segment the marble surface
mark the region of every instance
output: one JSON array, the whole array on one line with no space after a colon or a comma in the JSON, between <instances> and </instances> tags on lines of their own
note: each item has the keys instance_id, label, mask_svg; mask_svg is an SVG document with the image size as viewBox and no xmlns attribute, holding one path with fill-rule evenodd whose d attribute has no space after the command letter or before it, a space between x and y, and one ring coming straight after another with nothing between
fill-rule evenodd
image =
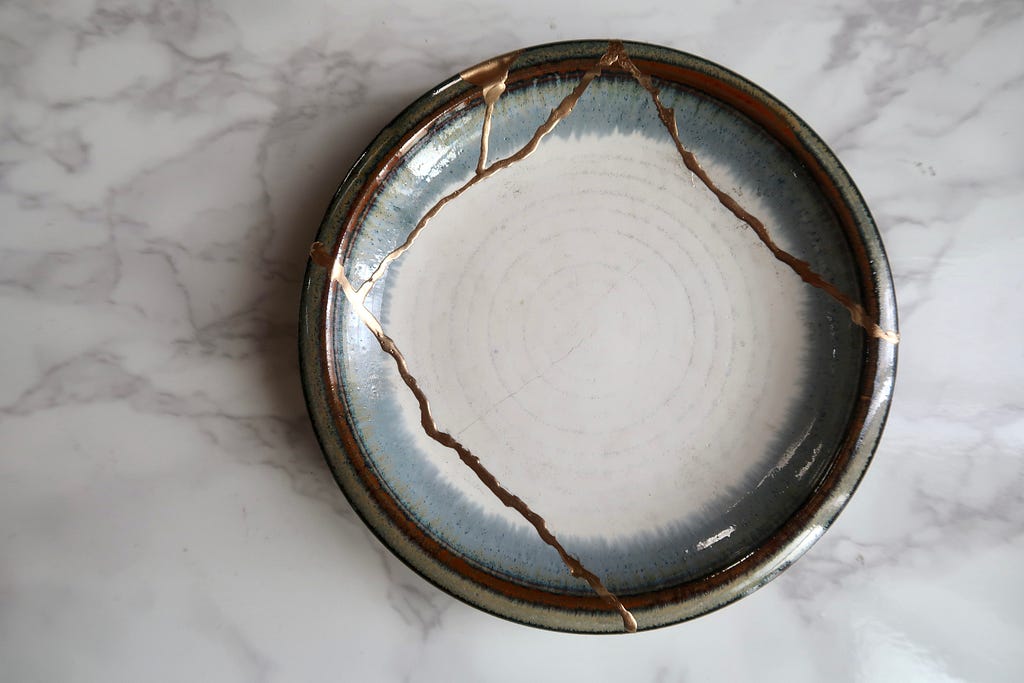
<instances>
[{"instance_id":1,"label":"marble surface","mask_svg":"<svg viewBox=\"0 0 1024 683\"><path fill-rule=\"evenodd\" d=\"M1018 298L1024 286L1024 127L1024 6L1019 2L922 3L899 0L767 3L541 2L171 2L19 2L0 4L0 369L0 679L14 681L309 681L558 680L1015 681L1024 678L1024 592L1017 577L1024 558L1024 312ZM297 305L306 252L333 188L377 129L419 93L467 65L524 44L609 35L659 43L700 54L750 77L794 108L833 146L864 193L883 232L897 283L903 335L894 407L874 465L837 525L789 571L750 598L691 623L636 636L582 637L542 632L498 620L448 598L403 567L366 531L332 481L308 426L296 366Z\"/></svg>"}]
</instances>

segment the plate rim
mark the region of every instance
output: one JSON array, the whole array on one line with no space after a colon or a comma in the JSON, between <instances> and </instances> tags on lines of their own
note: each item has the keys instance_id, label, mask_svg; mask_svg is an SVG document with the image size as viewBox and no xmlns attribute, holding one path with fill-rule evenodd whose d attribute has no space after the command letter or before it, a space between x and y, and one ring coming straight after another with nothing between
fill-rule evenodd
<instances>
[{"instance_id":1,"label":"plate rim","mask_svg":"<svg viewBox=\"0 0 1024 683\"><path fill-rule=\"evenodd\" d=\"M356 463L362 456L329 373L326 320L331 280L326 269L308 260L304 277L299 316L299 363L305 401L318 443L337 483L362 521L393 554L426 580L456 598L493 615L531 626L566 632L615 633L623 631L618 613L596 596L564 596L552 602L553 594L496 577L481 581L479 575L487 573L453 557L439 559L438 549L428 550L412 528L416 522L408 517L404 528L397 524L382 485L367 479ZM705 577L648 593L618 596L638 619L640 631L690 620L730 604L769 582L799 558L833 523L861 481L874 454L889 411L897 362L897 346L865 334L860 398L851 415L843 441L830 468L801 507L755 551L730 566ZM856 263L860 286L860 299L870 315L886 330L898 331L895 294L890 269L877 227L860 192L839 160L818 135L789 108L758 85L706 59L670 48L641 42L621 41L630 57L650 75L696 88L747 116L805 164L840 220ZM358 214L366 186L428 121L459 104L480 98L479 89L455 74L414 100L377 134L349 170L330 201L316 237L333 259L349 244L351 216ZM612 40L571 40L533 46L521 50L508 77L512 83L558 65L590 66L606 51ZM676 78L685 72L692 80L687 83ZM718 91L695 87L695 81Z\"/></svg>"}]
</instances>

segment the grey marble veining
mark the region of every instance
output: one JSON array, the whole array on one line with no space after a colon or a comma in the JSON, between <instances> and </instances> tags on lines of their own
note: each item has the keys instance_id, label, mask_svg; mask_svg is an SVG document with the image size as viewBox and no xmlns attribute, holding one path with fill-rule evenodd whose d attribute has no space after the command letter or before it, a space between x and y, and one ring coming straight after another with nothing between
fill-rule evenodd
<instances>
[{"instance_id":1,"label":"grey marble veining","mask_svg":"<svg viewBox=\"0 0 1024 683\"><path fill-rule=\"evenodd\" d=\"M1024 310L1019 301L1024 287L1024 131L1024 6L1019 2L948 2L630 3L381 3L69 2L11 2L0 5L0 368L0 678L7 680L524 680L565 678L649 680L1014 681L1024 677L1024 592L1016 575L1024 557ZM336 490L308 426L297 375L295 340L300 281L309 243L332 191L373 133L415 96L467 65L516 47L561 39L612 35L668 45L715 60L759 83L792 107L834 147L865 195L886 240L901 309L900 371L890 421L873 466L837 526L785 575L746 600L687 625L629 638L584 638L540 632L503 622L456 602L413 575L371 537Z\"/></svg>"}]
</instances>

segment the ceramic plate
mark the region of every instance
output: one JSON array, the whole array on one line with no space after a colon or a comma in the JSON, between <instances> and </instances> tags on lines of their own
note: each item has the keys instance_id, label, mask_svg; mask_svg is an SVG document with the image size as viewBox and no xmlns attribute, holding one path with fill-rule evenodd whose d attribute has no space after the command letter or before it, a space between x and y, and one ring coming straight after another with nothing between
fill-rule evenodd
<instances>
[{"instance_id":1,"label":"ceramic plate","mask_svg":"<svg viewBox=\"0 0 1024 683\"><path fill-rule=\"evenodd\" d=\"M359 514L386 545L426 579L474 606L523 623L566 631L611 632L658 627L700 615L735 600L768 581L809 547L842 509L868 464L888 411L898 339L892 282L877 231L859 193L838 161L806 124L755 84L700 58L647 44L587 41L540 46L490 60L445 82L412 104L373 141L340 187L321 226L306 278L301 333L302 372L313 424L338 482Z\"/></svg>"}]
</instances>

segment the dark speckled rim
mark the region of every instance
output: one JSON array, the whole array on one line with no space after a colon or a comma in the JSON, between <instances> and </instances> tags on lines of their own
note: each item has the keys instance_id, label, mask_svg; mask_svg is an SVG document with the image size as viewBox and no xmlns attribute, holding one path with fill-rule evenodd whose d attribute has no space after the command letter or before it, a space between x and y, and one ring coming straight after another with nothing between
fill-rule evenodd
<instances>
[{"instance_id":1,"label":"dark speckled rim","mask_svg":"<svg viewBox=\"0 0 1024 683\"><path fill-rule=\"evenodd\" d=\"M480 570L437 543L405 515L373 474L358 446L327 362L327 300L331 283L327 269L308 263L301 305L299 343L301 372L306 400L315 432L336 480L358 514L383 543L416 572L449 594L485 611L524 624L561 631L595 633L622 632L620 616L597 597L568 596L519 585ZM711 575L654 592L619 597L637 618L641 630L656 628L700 616L735 601L770 581L804 553L834 521L860 482L876 448L889 408L896 368L896 346L865 335L860 394L841 447L831 467L803 507L751 554ZM864 200L841 164L820 138L792 111L759 87L728 70L692 55L644 43L624 42L625 48L638 67L656 78L678 83L711 96L754 120L804 164L839 218L859 274L861 302L883 329L897 330L896 304L890 270L878 232ZM347 249L358 217L381 178L431 121L449 110L480 98L479 90L455 76L423 95L382 130L352 167L331 202L316 238L335 256ZM587 69L607 50L608 40L590 40L549 44L523 50L509 74L510 84L548 72L573 73Z\"/></svg>"}]
</instances>

